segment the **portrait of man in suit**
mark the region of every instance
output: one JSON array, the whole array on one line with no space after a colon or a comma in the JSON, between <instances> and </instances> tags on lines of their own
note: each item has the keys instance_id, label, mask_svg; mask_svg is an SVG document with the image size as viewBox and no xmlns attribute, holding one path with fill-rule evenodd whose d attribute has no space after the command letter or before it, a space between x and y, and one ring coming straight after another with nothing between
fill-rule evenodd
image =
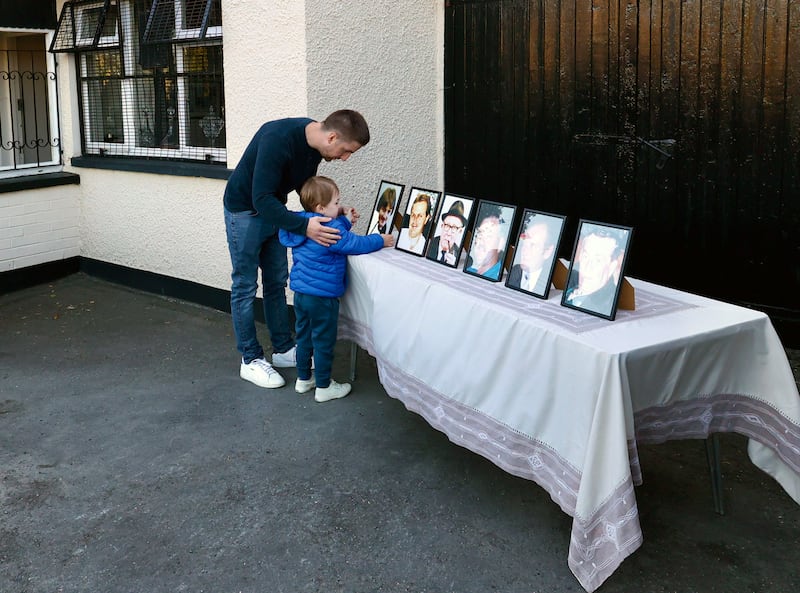
<instances>
[{"instance_id":1,"label":"portrait of man in suit","mask_svg":"<svg viewBox=\"0 0 800 593\"><path fill-rule=\"evenodd\" d=\"M507 286L542 297L546 298L550 287L550 279L564 218L528 210L524 216L516 248L512 265L507 282Z\"/></svg>"},{"instance_id":2,"label":"portrait of man in suit","mask_svg":"<svg viewBox=\"0 0 800 593\"><path fill-rule=\"evenodd\" d=\"M585 310L611 319L615 311L619 284L627 246L630 236L630 229L585 222L582 221L564 294L562 300L562 304Z\"/></svg>"}]
</instances>

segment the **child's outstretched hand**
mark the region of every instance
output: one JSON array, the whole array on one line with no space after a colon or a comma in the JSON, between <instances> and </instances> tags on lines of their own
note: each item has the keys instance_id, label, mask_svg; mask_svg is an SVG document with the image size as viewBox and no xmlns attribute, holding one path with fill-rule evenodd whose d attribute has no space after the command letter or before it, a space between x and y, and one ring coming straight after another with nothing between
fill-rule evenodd
<instances>
[{"instance_id":1,"label":"child's outstretched hand","mask_svg":"<svg viewBox=\"0 0 800 593\"><path fill-rule=\"evenodd\" d=\"M340 207L340 215L344 215L350 220L351 224L355 225L360 217L360 215L357 210L353 207Z\"/></svg>"},{"instance_id":2,"label":"child's outstretched hand","mask_svg":"<svg viewBox=\"0 0 800 593\"><path fill-rule=\"evenodd\" d=\"M389 234L381 234L384 243L384 247L390 247L394 246L395 242L395 239L393 235Z\"/></svg>"}]
</instances>

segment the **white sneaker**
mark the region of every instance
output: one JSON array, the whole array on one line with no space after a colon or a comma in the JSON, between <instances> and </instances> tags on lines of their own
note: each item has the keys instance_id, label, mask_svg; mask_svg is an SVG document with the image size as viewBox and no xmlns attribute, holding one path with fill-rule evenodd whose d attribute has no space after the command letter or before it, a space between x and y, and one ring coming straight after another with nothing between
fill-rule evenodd
<instances>
[{"instance_id":1,"label":"white sneaker","mask_svg":"<svg viewBox=\"0 0 800 593\"><path fill-rule=\"evenodd\" d=\"M296 359L296 346L283 353L273 353L272 358L272 363L274 367L283 368L296 367L297 362Z\"/></svg>"},{"instance_id":2,"label":"white sneaker","mask_svg":"<svg viewBox=\"0 0 800 593\"><path fill-rule=\"evenodd\" d=\"M341 384L331 379L329 387L325 388L317 387L315 391L315 401L320 402L325 402L334 399L342 398L349 394L351 390L351 385L348 383Z\"/></svg>"},{"instance_id":3,"label":"white sneaker","mask_svg":"<svg viewBox=\"0 0 800 593\"><path fill-rule=\"evenodd\" d=\"M313 376L307 380L297 379L295 385L295 391L299 394L303 394L315 388L316 386L315 378Z\"/></svg>"},{"instance_id":4,"label":"white sneaker","mask_svg":"<svg viewBox=\"0 0 800 593\"><path fill-rule=\"evenodd\" d=\"M246 364L243 359L240 368L240 377L258 386L266 388L278 388L285 385L285 381L277 371L263 358L258 358Z\"/></svg>"},{"instance_id":5,"label":"white sneaker","mask_svg":"<svg viewBox=\"0 0 800 593\"><path fill-rule=\"evenodd\" d=\"M272 358L272 366L279 368L288 368L297 366L296 349L296 345L289 350L283 353L273 353ZM314 369L314 362L312 357L311 369Z\"/></svg>"}]
</instances>

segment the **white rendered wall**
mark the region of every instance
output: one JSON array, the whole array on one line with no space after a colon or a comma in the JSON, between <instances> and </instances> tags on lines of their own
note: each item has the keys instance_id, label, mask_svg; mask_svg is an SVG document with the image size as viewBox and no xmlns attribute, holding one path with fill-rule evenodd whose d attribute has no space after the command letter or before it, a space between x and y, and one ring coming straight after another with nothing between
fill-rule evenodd
<instances>
[{"instance_id":1,"label":"white rendered wall","mask_svg":"<svg viewBox=\"0 0 800 593\"><path fill-rule=\"evenodd\" d=\"M309 109L313 117L322 118L334 109L351 108L361 111L370 126L371 143L345 163L322 164L319 173L333 178L341 188L343 202L356 206L363 215L357 230L365 233L380 182L384 179L407 185L402 199L405 206L410 186L438 190L444 189L443 66L443 0L361 0L346 2L332 2L325 0L306 0L308 56L308 81Z\"/></svg>"},{"instance_id":2,"label":"white rendered wall","mask_svg":"<svg viewBox=\"0 0 800 593\"><path fill-rule=\"evenodd\" d=\"M443 0L432 2L376 0L338 3L315 0L222 0L226 107L225 112L228 168L234 168L254 132L264 121L287 116L308 116L319 120L335 109L347 107L362 111L370 126L373 141L346 163L322 164L320 171L340 183L344 201L360 209L363 222L356 228L363 233L381 178L439 190L443 179L442 38ZM225 290L230 289L230 269L222 213L223 180L69 167L70 158L80 153L76 84L72 57L61 54L60 60L61 113L64 144L65 169L80 174L79 199L80 256L184 279ZM296 199L290 199L290 208L299 208Z\"/></svg>"}]
</instances>

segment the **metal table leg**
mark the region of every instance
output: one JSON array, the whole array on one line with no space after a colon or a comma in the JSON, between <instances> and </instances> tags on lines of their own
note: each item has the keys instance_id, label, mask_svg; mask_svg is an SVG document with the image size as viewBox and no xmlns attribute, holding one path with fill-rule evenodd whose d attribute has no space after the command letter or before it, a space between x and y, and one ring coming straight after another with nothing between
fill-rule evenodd
<instances>
[{"instance_id":1,"label":"metal table leg","mask_svg":"<svg viewBox=\"0 0 800 593\"><path fill-rule=\"evenodd\" d=\"M706 452L709 468L711 478L712 492L715 510L719 515L724 515L723 494L722 484L721 465L720 447L718 434L714 433L706 439Z\"/></svg>"},{"instance_id":2,"label":"metal table leg","mask_svg":"<svg viewBox=\"0 0 800 593\"><path fill-rule=\"evenodd\" d=\"M356 376L356 371L357 355L358 347L355 342L351 342L350 357L350 376L349 378L351 382L355 380Z\"/></svg>"}]
</instances>

